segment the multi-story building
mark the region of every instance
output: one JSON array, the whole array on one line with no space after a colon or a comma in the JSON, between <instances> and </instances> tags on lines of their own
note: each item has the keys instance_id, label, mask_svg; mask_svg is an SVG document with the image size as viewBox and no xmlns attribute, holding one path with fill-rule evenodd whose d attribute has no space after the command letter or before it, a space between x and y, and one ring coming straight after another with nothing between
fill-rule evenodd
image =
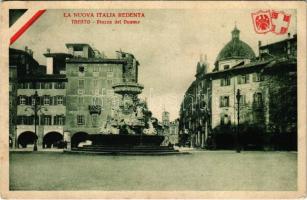
<instances>
[{"instance_id":1,"label":"multi-story building","mask_svg":"<svg viewBox=\"0 0 307 200\"><path fill-rule=\"evenodd\" d=\"M171 122L170 121L169 132L169 140L170 144L174 145L177 144L178 144L179 140L179 119L177 119L175 120Z\"/></svg>"},{"instance_id":2,"label":"multi-story building","mask_svg":"<svg viewBox=\"0 0 307 200\"><path fill-rule=\"evenodd\" d=\"M238 125L238 110L239 112L239 119L242 144L246 147L261 148L264 144L268 142L264 134L271 132L291 132L288 137L295 143L296 111L296 79L296 36L282 41L264 46L259 42L259 48L260 56L256 57L254 52L247 44L240 40L240 32L236 27L233 31L231 40L220 52L217 57L214 70L209 73L204 73L192 83L186 94L192 97L187 104L185 97L183 104L188 109L184 112L183 105L180 120L185 126L180 125L181 133L187 132L192 144L196 134L197 128L195 127L200 116L205 116L195 110L193 101L198 94L198 83L206 80L208 84L207 91L200 91L203 96L199 99L211 99L208 101L210 118L210 130L207 145L216 145L220 148L232 148L234 141L234 133L237 129ZM293 114L286 115L292 117L284 117L283 123L278 123L280 116L286 109L283 105L290 107ZM272 138L270 142L280 143L278 137ZM240 91L239 108L237 98L238 91ZM280 96L278 104L275 96ZM286 90L289 95L285 95ZM188 130L184 129L188 126ZM285 98L283 101L281 97Z\"/></svg>"},{"instance_id":3,"label":"multi-story building","mask_svg":"<svg viewBox=\"0 0 307 200\"><path fill-rule=\"evenodd\" d=\"M130 69L135 69L135 71L130 70L133 75L128 77L135 79L132 81L137 81L137 74L138 62L131 53L118 52L118 57L113 59L107 58L96 52L87 44L66 44L69 51L69 53L74 56L66 61L66 76L68 80L67 91L67 102L69 102L66 107L67 119L65 130L71 139L72 146L76 146L80 141L84 141L88 134L92 134L100 132L103 128L107 126L118 108L119 103L122 99L120 95L114 93L113 86L119 83L129 81L124 72Z\"/></svg>"},{"instance_id":4,"label":"multi-story building","mask_svg":"<svg viewBox=\"0 0 307 200\"><path fill-rule=\"evenodd\" d=\"M164 109L164 111L162 113L162 120L161 124L162 122L163 131L163 135L168 135L170 130L170 121L169 117L170 113Z\"/></svg>"},{"instance_id":5,"label":"multi-story building","mask_svg":"<svg viewBox=\"0 0 307 200\"><path fill-rule=\"evenodd\" d=\"M66 82L67 82L65 74L60 74L60 70L56 70L63 66L63 57L67 57L72 56L67 54L52 54L49 52L44 55L47 57L47 66L40 66L27 51L15 50L10 50L10 60L13 63L23 63L17 67L17 71L16 84L17 82L16 92L11 99L13 103L15 98L16 117L14 122L15 128L16 147L25 147L29 144L34 144L36 139L39 147L50 147L57 143L63 139L66 111L65 107L66 101ZM27 54L28 65L24 63L24 57L16 56L16 52ZM14 117L14 112L10 112L10 117ZM10 72L11 75L15 70L11 69ZM36 124L34 115L35 116L37 113ZM11 79L10 83L14 83Z\"/></svg>"},{"instance_id":6,"label":"multi-story building","mask_svg":"<svg viewBox=\"0 0 307 200\"><path fill-rule=\"evenodd\" d=\"M18 147L25 147L29 144L33 144L36 138L38 147L50 147L63 139L64 128L66 116L66 84L67 80L65 75L55 75L42 75L38 77L36 76L33 77L29 76L18 79L17 102L17 129L16 134ZM36 116L35 109L37 112L36 128L35 125L35 114ZM38 97L35 97L36 93Z\"/></svg>"},{"instance_id":7,"label":"multi-story building","mask_svg":"<svg viewBox=\"0 0 307 200\"><path fill-rule=\"evenodd\" d=\"M21 77L37 74L43 74L45 70L45 66L40 66L38 62L33 58L33 51L26 47L25 46L25 50L21 50L10 48L9 53L10 57L9 58L9 114L10 112L9 121L9 143L11 148L17 146L17 139L16 134L17 126L16 128L17 116L17 96L18 82L18 78Z\"/></svg>"},{"instance_id":8,"label":"multi-story building","mask_svg":"<svg viewBox=\"0 0 307 200\"><path fill-rule=\"evenodd\" d=\"M195 75L196 79L192 82L185 94L181 106L180 110L179 127L179 141L180 145L188 145L192 147L199 147L204 148L206 144L206 141L209 135L209 129L211 121L209 117L211 101L210 97L211 93L211 84L210 80L203 78L208 72L208 65L206 57L205 58L201 54L200 60L197 64L196 74Z\"/></svg>"},{"instance_id":9,"label":"multi-story building","mask_svg":"<svg viewBox=\"0 0 307 200\"><path fill-rule=\"evenodd\" d=\"M17 81L17 66L10 63L9 68L9 114L10 112L9 119L9 145L10 147L14 147L15 146L16 126L17 105Z\"/></svg>"}]
</instances>

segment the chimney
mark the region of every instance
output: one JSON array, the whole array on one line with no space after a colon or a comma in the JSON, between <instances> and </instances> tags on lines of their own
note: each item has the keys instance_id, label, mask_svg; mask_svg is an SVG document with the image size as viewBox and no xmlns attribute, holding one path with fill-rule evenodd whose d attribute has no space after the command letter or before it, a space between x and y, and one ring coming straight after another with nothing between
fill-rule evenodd
<instances>
[{"instance_id":1,"label":"chimney","mask_svg":"<svg viewBox=\"0 0 307 200\"><path fill-rule=\"evenodd\" d=\"M47 47L46 52L48 53L44 54L46 58L46 73L49 74L53 74L53 58L51 54L50 55L51 50L48 48Z\"/></svg>"},{"instance_id":2,"label":"chimney","mask_svg":"<svg viewBox=\"0 0 307 200\"><path fill-rule=\"evenodd\" d=\"M258 52L260 59L261 57L261 53L262 53L260 49L260 48L262 44L262 43L259 39L258 44Z\"/></svg>"},{"instance_id":3,"label":"chimney","mask_svg":"<svg viewBox=\"0 0 307 200\"><path fill-rule=\"evenodd\" d=\"M31 57L33 57L33 52L30 48L28 51L28 52Z\"/></svg>"},{"instance_id":4,"label":"chimney","mask_svg":"<svg viewBox=\"0 0 307 200\"><path fill-rule=\"evenodd\" d=\"M53 74L53 57L47 57L46 66L47 64L47 71L46 69L47 73L48 74Z\"/></svg>"}]
</instances>

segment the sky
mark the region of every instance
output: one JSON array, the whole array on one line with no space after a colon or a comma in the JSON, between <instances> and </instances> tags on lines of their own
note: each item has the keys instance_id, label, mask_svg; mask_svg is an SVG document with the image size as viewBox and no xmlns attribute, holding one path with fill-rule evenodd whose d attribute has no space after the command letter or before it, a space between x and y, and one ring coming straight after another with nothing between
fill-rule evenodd
<instances>
[{"instance_id":1,"label":"sky","mask_svg":"<svg viewBox=\"0 0 307 200\"><path fill-rule=\"evenodd\" d=\"M65 43L86 43L106 54L108 58L116 57L115 51L121 50L133 54L140 63L139 70L139 82L145 86L140 98L146 98L154 116L160 119L164 109L169 112L171 121L178 118L180 106L185 92L195 78L196 66L201 54L207 55L207 61L209 65L209 71L213 70L213 65L219 52L231 38L231 32L236 24L240 32L240 39L250 45L258 56L258 40L262 41L262 44L267 44L285 39L287 35L277 35L273 33L257 34L254 30L251 15L256 10L234 10L224 9L220 10L162 9L130 10L48 10L13 44L12 48L22 49L26 46L34 51L34 57L41 65L46 65L46 60L43 55L48 47L53 52L67 52ZM71 24L71 18L64 17L64 13L87 12L144 12L145 18L128 18L132 20L140 19L140 24L131 25L123 24L119 25L93 24ZM296 26L296 14L294 10L284 10L292 15L289 30L291 34L297 33Z\"/></svg>"}]
</instances>

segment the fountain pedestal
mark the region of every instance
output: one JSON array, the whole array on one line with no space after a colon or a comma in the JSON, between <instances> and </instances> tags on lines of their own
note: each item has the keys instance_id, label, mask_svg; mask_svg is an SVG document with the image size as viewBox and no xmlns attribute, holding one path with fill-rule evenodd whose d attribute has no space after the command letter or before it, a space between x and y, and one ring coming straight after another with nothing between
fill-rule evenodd
<instances>
[{"instance_id":1,"label":"fountain pedestal","mask_svg":"<svg viewBox=\"0 0 307 200\"><path fill-rule=\"evenodd\" d=\"M170 147L160 146L164 139L164 136L158 135L155 126L157 126L157 120L153 118L151 112L148 110L146 102L138 99L137 95L142 92L143 86L137 83L137 68L138 64L133 55L124 53L123 58L127 60L127 65L123 65L123 79L121 83L113 85L114 93L121 95L121 101L119 107L113 109L114 113L102 128L100 133L89 135L87 139L92 141L92 145L86 145L82 147L76 147L72 149L72 151L79 152L114 153L146 154L166 154L179 152ZM96 107L90 108L93 114L100 114L101 108Z\"/></svg>"}]
</instances>

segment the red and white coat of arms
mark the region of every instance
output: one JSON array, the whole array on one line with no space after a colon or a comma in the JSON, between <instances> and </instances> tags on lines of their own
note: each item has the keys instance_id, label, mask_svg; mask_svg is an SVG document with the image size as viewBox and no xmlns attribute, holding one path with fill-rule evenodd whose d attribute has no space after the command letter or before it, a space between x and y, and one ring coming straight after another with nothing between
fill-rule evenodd
<instances>
[{"instance_id":1,"label":"red and white coat of arms","mask_svg":"<svg viewBox=\"0 0 307 200\"><path fill-rule=\"evenodd\" d=\"M273 11L268 10L264 11L261 10L259 11L251 14L252 16L254 28L256 33L263 34L268 32L272 32L276 34L284 34L288 32L288 30L291 18L291 15L286 13L282 11L277 11L271 10Z\"/></svg>"}]
</instances>

